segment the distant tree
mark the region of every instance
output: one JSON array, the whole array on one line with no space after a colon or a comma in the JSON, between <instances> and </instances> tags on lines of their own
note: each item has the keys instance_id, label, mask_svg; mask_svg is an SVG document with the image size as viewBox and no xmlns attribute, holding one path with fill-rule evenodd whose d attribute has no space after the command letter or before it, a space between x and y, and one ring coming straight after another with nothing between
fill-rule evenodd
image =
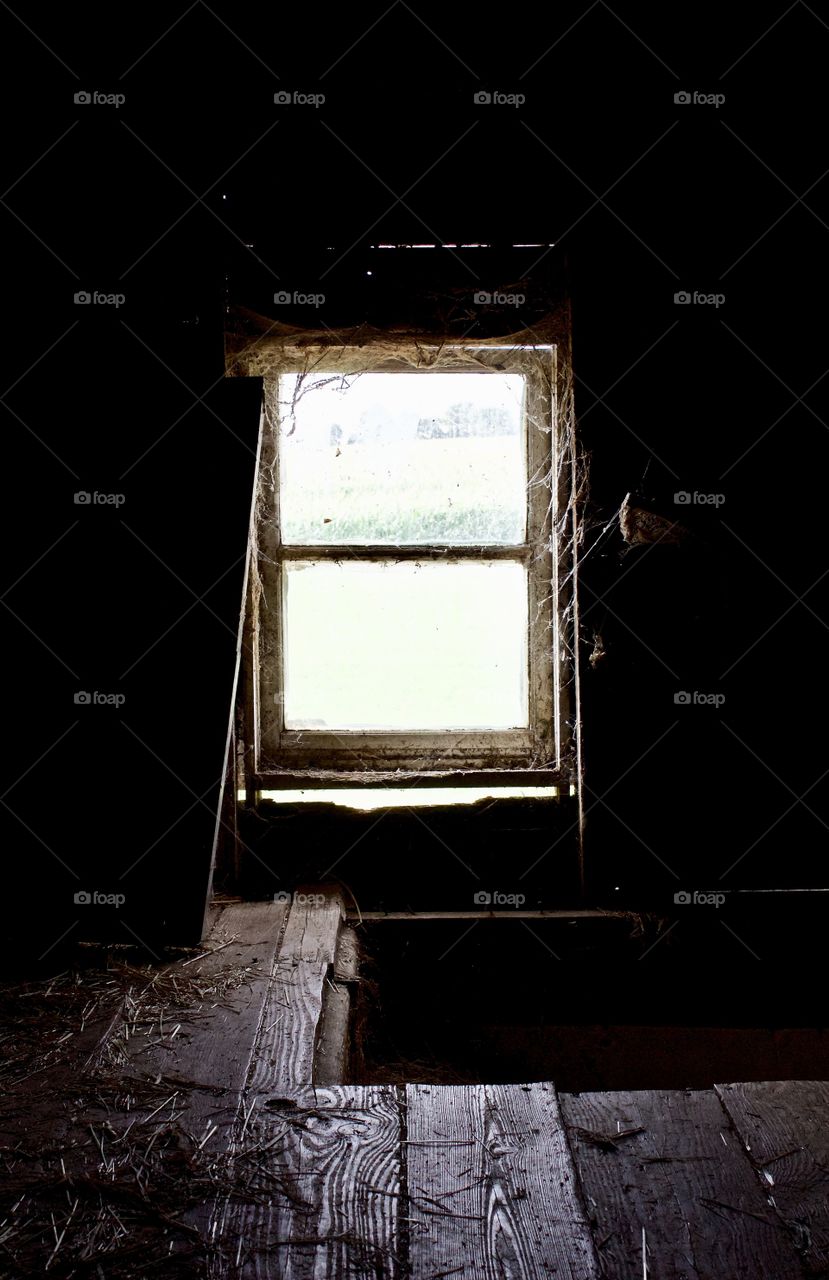
<instances>
[{"instance_id":1,"label":"distant tree","mask_svg":"<svg viewBox=\"0 0 829 1280\"><path fill-rule=\"evenodd\" d=\"M417 426L417 437L421 439L448 438L467 438L471 436L486 437L514 434L516 426L507 409L502 406L489 406L481 407L471 402L458 402L447 409L445 416L419 419Z\"/></svg>"}]
</instances>

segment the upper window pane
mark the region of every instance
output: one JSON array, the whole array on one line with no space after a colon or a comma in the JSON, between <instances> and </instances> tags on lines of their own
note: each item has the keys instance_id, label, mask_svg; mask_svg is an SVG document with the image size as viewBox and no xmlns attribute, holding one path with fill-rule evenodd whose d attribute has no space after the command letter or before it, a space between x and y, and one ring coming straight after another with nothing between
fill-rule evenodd
<instances>
[{"instance_id":1,"label":"upper window pane","mask_svg":"<svg viewBox=\"0 0 829 1280\"><path fill-rule=\"evenodd\" d=\"M279 432L280 522L282 541L288 544L518 544L524 541L526 525L526 475L524 417L524 376L517 374L451 372L362 373L348 376L316 370L313 375L284 375L279 378L280 428Z\"/></svg>"}]
</instances>

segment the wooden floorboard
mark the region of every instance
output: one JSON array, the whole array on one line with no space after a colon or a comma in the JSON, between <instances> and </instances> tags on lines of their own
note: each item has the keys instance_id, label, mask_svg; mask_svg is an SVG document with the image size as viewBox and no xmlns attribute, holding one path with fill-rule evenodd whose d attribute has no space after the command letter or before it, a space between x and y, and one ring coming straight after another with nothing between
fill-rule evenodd
<instances>
[{"instance_id":1,"label":"wooden floorboard","mask_svg":"<svg viewBox=\"0 0 829 1280\"><path fill-rule=\"evenodd\" d=\"M238 1149L237 1173L247 1186L247 1195L229 1208L219 1230L228 1264L227 1274L242 1280L335 1280L358 1276L395 1280L402 1275L400 1230L401 1148L401 1113L394 1085L320 1087L310 1092L305 1102L269 1108L266 1096L249 1124Z\"/></svg>"},{"instance_id":2,"label":"wooden floorboard","mask_svg":"<svg viewBox=\"0 0 829 1280\"><path fill-rule=\"evenodd\" d=\"M717 1090L742 1140L747 1154L795 1243L809 1275L829 1275L829 1082L783 1081L717 1085Z\"/></svg>"},{"instance_id":3,"label":"wooden floorboard","mask_svg":"<svg viewBox=\"0 0 829 1280\"><path fill-rule=\"evenodd\" d=\"M561 1105L605 1276L618 1280L647 1276L657 1280L802 1280L802 1270L789 1237L770 1204L714 1091L650 1091L642 1092L589 1093L561 1096Z\"/></svg>"},{"instance_id":4,"label":"wooden floorboard","mask_svg":"<svg viewBox=\"0 0 829 1280\"><path fill-rule=\"evenodd\" d=\"M305 899L294 898L277 960L248 1081L248 1091L253 1097L264 1088L272 1094L282 1091L288 1097L293 1089L302 1090L313 1081L314 1052L322 1005L323 986L335 960L337 939L344 913L342 900L335 894L323 894L324 902L318 905L310 891Z\"/></svg>"},{"instance_id":5,"label":"wooden floorboard","mask_svg":"<svg viewBox=\"0 0 829 1280\"><path fill-rule=\"evenodd\" d=\"M594 1280L599 1271L566 1140L554 1086L542 1083L526 1085L441 1086L408 1085L406 1089L406 1177L409 1205L410 1264L412 1280L428 1280L456 1274L466 1280L550 1280Z\"/></svg>"},{"instance_id":6,"label":"wooden floorboard","mask_svg":"<svg viewBox=\"0 0 829 1280\"><path fill-rule=\"evenodd\" d=\"M205 1280L687 1280L804 1280L829 1274L829 1084L806 1082L719 1085L716 1089L561 1095L551 1083L465 1086L341 1084L348 989L357 979L353 941L338 894L309 891L286 903L230 903L216 914L202 954L157 967L120 967L121 1007L91 1059L83 1026L77 1070L55 1096L55 1134L43 1130L25 1147L29 1107L51 1114L42 1087L7 1113L6 1166L20 1184L9 1210L11 1259L28 1257L20 1225L36 1204L43 1259L18 1274L86 1274L134 1264L137 1274L199 1275ZM49 1139L62 1150L39 1152Z\"/></svg>"},{"instance_id":7,"label":"wooden floorboard","mask_svg":"<svg viewBox=\"0 0 829 1280\"><path fill-rule=\"evenodd\" d=\"M204 955L168 966L162 972L165 981L181 981L188 1002L186 1008L171 1007L127 1039L121 1034L129 1028L130 1011L126 1009L95 1056L98 1067L117 1041L125 1051L125 1074L140 1078L168 1080L180 1127L208 1149L222 1150L238 1114L242 1092L247 1080L278 944L287 910L283 903L237 903L225 907L216 919L202 949Z\"/></svg>"},{"instance_id":8,"label":"wooden floorboard","mask_svg":"<svg viewBox=\"0 0 829 1280\"><path fill-rule=\"evenodd\" d=\"M295 1280L312 1276L319 1280L363 1273L393 1277L397 1275L400 1162L400 1114L393 1086L314 1086L314 1063L325 985L333 968L344 910L338 894L309 892L294 896L264 1005L237 1124L230 1146L236 1195L216 1208L214 1241L225 1257L230 1275L260 1280L270 1276Z\"/></svg>"}]
</instances>

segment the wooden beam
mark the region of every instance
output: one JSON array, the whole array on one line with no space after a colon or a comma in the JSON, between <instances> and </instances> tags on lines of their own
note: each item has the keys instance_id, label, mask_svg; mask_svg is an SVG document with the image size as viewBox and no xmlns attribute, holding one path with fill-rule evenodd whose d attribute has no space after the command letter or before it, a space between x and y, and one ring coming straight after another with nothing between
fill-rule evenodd
<instances>
[{"instance_id":1,"label":"wooden beam","mask_svg":"<svg viewBox=\"0 0 829 1280\"><path fill-rule=\"evenodd\" d=\"M347 910L347 919L373 923L386 921L401 922L429 920L447 920L458 919L481 920L540 919L629 919L630 912L595 909L560 909L516 910L506 907L500 911L392 911L388 912Z\"/></svg>"},{"instance_id":2,"label":"wooden beam","mask_svg":"<svg viewBox=\"0 0 829 1280\"><path fill-rule=\"evenodd\" d=\"M257 791L268 790L299 790L344 788L433 787L557 787L561 794L568 795L571 784L570 776L559 770L542 768L464 769L450 766L441 770L408 771L404 769L349 772L345 769L320 769L298 770L277 769L260 771L253 780Z\"/></svg>"},{"instance_id":3,"label":"wooden beam","mask_svg":"<svg viewBox=\"0 0 829 1280\"><path fill-rule=\"evenodd\" d=\"M324 560L343 561L363 560L368 561L441 561L451 563L463 562L476 558L483 560L507 560L528 564L536 548L525 544L465 544L461 543L407 544L382 543L378 544L331 544L321 543L302 545L283 544L278 547L278 558L288 561Z\"/></svg>"},{"instance_id":4,"label":"wooden beam","mask_svg":"<svg viewBox=\"0 0 829 1280\"><path fill-rule=\"evenodd\" d=\"M345 927L340 930L333 972L324 985L322 1014L314 1062L314 1083L319 1084L342 1084L347 1080L350 1046L351 988L358 980L359 948L357 936L353 929Z\"/></svg>"}]
</instances>

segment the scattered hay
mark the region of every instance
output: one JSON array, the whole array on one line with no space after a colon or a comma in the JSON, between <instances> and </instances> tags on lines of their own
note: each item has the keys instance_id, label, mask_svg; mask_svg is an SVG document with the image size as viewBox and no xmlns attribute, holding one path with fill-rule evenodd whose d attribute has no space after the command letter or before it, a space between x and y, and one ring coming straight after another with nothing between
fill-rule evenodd
<instances>
[{"instance_id":1,"label":"scattered hay","mask_svg":"<svg viewBox=\"0 0 829 1280\"><path fill-rule=\"evenodd\" d=\"M231 1154L209 1150L206 1135L187 1132L187 1102L194 1090L210 1089L220 1110L223 1090L161 1071L145 1055L147 1051L175 1047L175 1040L227 1002L232 992L261 974L256 966L211 961L212 952L230 946L231 939L210 951L188 949L163 967L133 963L132 947L78 949L76 966L42 980L0 985L3 1065L0 1071L0 1168L4 1179L0 1204L0 1280L31 1276L132 1278L140 1275L173 1277L227 1274L227 1241L208 1231L217 1203L237 1199L256 1202L263 1194L249 1172L257 1147L250 1143ZM268 1194L279 1192L280 1179L271 1175Z\"/></svg>"}]
</instances>

